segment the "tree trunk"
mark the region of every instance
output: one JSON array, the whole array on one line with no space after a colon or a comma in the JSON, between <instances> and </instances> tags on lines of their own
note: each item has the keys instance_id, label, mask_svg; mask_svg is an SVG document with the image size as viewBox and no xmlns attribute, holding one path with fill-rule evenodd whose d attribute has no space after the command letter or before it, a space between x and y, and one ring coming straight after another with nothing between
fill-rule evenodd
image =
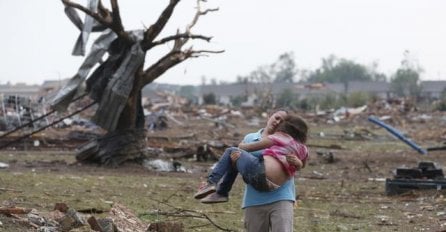
<instances>
[{"instance_id":1,"label":"tree trunk","mask_svg":"<svg viewBox=\"0 0 446 232\"><path fill-rule=\"evenodd\" d=\"M134 161L138 162L146 157L146 147L145 134L144 130L136 129L129 129L124 131L117 131L108 133L102 137L81 146L76 156L77 161L84 163L95 163L106 166L116 167L127 161Z\"/></svg>"},{"instance_id":2,"label":"tree trunk","mask_svg":"<svg viewBox=\"0 0 446 232\"><path fill-rule=\"evenodd\" d=\"M84 163L95 163L106 166L116 167L127 161L132 161L141 162L146 156L146 143L144 114L143 112L140 86L135 80L135 84L129 97L125 107L119 118L118 125L116 130L108 133L101 137L81 146L78 150L76 157L77 161Z\"/></svg>"}]
</instances>

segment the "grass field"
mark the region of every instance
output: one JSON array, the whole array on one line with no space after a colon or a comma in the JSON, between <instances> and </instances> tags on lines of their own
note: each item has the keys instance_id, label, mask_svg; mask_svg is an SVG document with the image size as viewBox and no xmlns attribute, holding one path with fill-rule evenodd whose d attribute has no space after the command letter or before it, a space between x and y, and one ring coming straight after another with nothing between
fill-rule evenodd
<instances>
[{"instance_id":1,"label":"grass field","mask_svg":"<svg viewBox=\"0 0 446 232\"><path fill-rule=\"evenodd\" d=\"M187 160L182 161L184 167L191 170L201 170L190 173L173 173L149 171L138 165L131 164L115 169L75 164L74 154L70 152L44 151L1 151L0 162L8 163L11 167L0 170L0 200L3 206L14 206L34 209L41 216L53 211L54 205L61 202L79 211L91 211L97 218L106 217L113 203L118 203L125 206L137 215L146 224L161 221L182 221L185 231L243 231L243 212L240 208L244 185L239 177L230 195L230 201L224 204L204 205L193 199L193 195L212 162L203 163ZM444 163L444 151L433 152L426 156L421 156L400 141L392 138L379 131L384 138L366 140L317 137L322 128L315 128L309 143L327 146L335 144L343 149L332 150L336 161L330 164L315 152L325 150L317 147L311 148L311 159L308 166L299 173L295 180L299 197L295 207L294 231L446 231L446 201L443 190L412 191L396 196L386 196L384 178L392 178L394 169L401 166L414 167L421 161L433 161L440 165ZM2 215L0 231L35 231L20 220ZM326 134L343 134L343 128L335 126L331 128L323 128ZM88 225L72 231L89 231Z\"/></svg>"}]
</instances>

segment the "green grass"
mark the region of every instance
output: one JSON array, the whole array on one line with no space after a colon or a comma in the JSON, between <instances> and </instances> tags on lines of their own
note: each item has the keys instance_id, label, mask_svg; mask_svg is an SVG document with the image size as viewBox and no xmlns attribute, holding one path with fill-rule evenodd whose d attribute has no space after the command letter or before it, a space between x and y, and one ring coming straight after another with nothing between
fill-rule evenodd
<instances>
[{"instance_id":1,"label":"green grass","mask_svg":"<svg viewBox=\"0 0 446 232\"><path fill-rule=\"evenodd\" d=\"M216 227L210 224L208 220L199 217L206 215L221 227L236 231L242 231L242 211L240 207L243 185L239 179L231 193L230 202L225 204L205 205L198 203L192 196L198 183L197 179L189 177L167 177L138 175L134 176L122 174L110 175L91 175L67 173L35 172L13 172L1 171L0 178L3 188L14 189L21 192L5 191L0 195L0 200L12 202L21 207L35 208L39 211L52 211L55 203L62 202L77 210L84 210L91 209L107 211L115 201L129 208L143 220L148 223L158 221L180 221L184 223L186 231L216 231ZM401 221L406 221L405 215L400 211L407 212L405 208L400 206L399 200L390 198L383 194L384 190L382 182L361 181L351 182L328 178L322 180L298 179L297 183L301 199L295 209L295 231L403 231ZM384 215L392 219L389 225L380 225L381 221L378 215ZM310 173L318 166L309 166L305 173ZM435 218L435 211L426 212ZM107 217L105 213L96 217Z\"/></svg>"},{"instance_id":2,"label":"green grass","mask_svg":"<svg viewBox=\"0 0 446 232\"><path fill-rule=\"evenodd\" d=\"M210 225L209 221L198 217L204 214L208 216L218 224L226 228L237 230L241 223L240 197L242 192L242 184L238 183L232 192L230 203L215 205L203 205L192 197L199 183L197 179L190 177L159 177L151 175L128 175L124 173L105 175L88 175L83 174L21 171L23 172L10 172L3 170L0 174L2 188L9 189L17 191L3 191L0 197L0 201L7 201L21 207L34 208L40 211L52 211L55 203L66 203L69 207L79 210L93 210L107 212L113 203L119 203L129 208L143 220L148 223L160 220L181 220L187 228L197 227L196 231L212 231L215 227ZM173 216L163 216L168 212ZM106 213L98 217L105 217ZM187 215L197 216L191 218Z\"/></svg>"}]
</instances>

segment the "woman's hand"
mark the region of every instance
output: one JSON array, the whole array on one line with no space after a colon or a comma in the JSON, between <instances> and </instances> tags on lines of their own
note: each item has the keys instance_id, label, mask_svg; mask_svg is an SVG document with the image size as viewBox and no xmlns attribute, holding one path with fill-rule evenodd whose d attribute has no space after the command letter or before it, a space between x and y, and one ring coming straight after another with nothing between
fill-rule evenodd
<instances>
[{"instance_id":1,"label":"woman's hand","mask_svg":"<svg viewBox=\"0 0 446 232\"><path fill-rule=\"evenodd\" d=\"M236 162L239 158L241 153L239 152L241 151L234 151L230 154L231 162L232 160L232 165L235 166Z\"/></svg>"},{"instance_id":2,"label":"woman's hand","mask_svg":"<svg viewBox=\"0 0 446 232\"><path fill-rule=\"evenodd\" d=\"M304 166L303 162L294 155L286 155L286 159L288 163L295 166L296 170L299 170L304 167Z\"/></svg>"}]
</instances>

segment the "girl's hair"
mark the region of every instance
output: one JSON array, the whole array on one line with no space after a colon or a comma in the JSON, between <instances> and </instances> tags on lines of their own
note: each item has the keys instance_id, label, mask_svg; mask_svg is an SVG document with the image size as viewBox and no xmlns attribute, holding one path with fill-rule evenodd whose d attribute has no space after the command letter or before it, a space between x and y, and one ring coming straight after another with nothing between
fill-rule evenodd
<instances>
[{"instance_id":1,"label":"girl's hair","mask_svg":"<svg viewBox=\"0 0 446 232\"><path fill-rule=\"evenodd\" d=\"M288 114L287 115L284 120L278 126L276 130L276 131L280 131L288 134L295 139L302 143L306 143L307 140L308 126L304 119L296 115Z\"/></svg>"},{"instance_id":2,"label":"girl's hair","mask_svg":"<svg viewBox=\"0 0 446 232\"><path fill-rule=\"evenodd\" d=\"M283 108L279 108L273 109L268 111L268 115L270 116L277 112L282 111L287 113L288 114L290 113L289 109L282 107Z\"/></svg>"}]
</instances>

